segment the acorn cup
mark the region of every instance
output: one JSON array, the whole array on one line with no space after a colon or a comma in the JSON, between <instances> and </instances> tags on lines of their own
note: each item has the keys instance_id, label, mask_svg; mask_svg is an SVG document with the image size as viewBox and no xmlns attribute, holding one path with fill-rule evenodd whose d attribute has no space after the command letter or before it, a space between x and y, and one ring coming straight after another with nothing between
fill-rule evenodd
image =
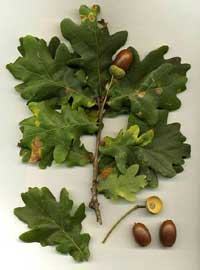
<instances>
[{"instance_id":1,"label":"acorn cup","mask_svg":"<svg viewBox=\"0 0 200 270\"><path fill-rule=\"evenodd\" d=\"M123 78L126 74L126 72L122 69L115 65L111 65L109 71L110 73L114 78L119 80Z\"/></svg>"},{"instance_id":2,"label":"acorn cup","mask_svg":"<svg viewBox=\"0 0 200 270\"><path fill-rule=\"evenodd\" d=\"M149 213L153 214L157 214L160 213L163 207L163 205L162 201L159 197L155 196L150 196L152 197L148 197L146 201L146 208L149 212Z\"/></svg>"}]
</instances>

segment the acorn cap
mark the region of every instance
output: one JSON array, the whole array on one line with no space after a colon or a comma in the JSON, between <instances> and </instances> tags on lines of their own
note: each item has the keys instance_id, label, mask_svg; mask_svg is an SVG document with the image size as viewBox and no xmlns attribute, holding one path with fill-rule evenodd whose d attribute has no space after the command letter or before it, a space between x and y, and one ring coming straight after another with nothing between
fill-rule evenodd
<instances>
[{"instance_id":1,"label":"acorn cap","mask_svg":"<svg viewBox=\"0 0 200 270\"><path fill-rule=\"evenodd\" d=\"M119 67L115 65L111 65L109 69L110 74L113 76L114 76L114 78L118 79L122 79L126 74L126 72L122 69Z\"/></svg>"},{"instance_id":2,"label":"acorn cap","mask_svg":"<svg viewBox=\"0 0 200 270\"><path fill-rule=\"evenodd\" d=\"M146 203L146 209L152 214L156 214L160 213L163 207L163 203L161 199L159 197L155 196L150 196L152 197L147 198Z\"/></svg>"}]
</instances>

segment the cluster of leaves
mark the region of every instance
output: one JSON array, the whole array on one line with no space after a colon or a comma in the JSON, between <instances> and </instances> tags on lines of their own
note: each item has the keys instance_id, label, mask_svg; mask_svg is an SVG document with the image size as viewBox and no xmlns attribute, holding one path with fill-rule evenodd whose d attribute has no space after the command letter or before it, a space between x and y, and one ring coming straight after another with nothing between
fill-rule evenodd
<instances>
[{"instance_id":1,"label":"cluster of leaves","mask_svg":"<svg viewBox=\"0 0 200 270\"><path fill-rule=\"evenodd\" d=\"M12 73L15 78L24 82L16 86L16 90L20 93L22 97L28 101L28 106L34 116L21 122L20 125L23 137L19 144L23 161L33 163L39 162L39 167L44 168L51 165L52 161L59 163L65 162L69 166L84 165L92 161L92 154L87 151L80 141L80 136L87 134L94 134L98 131L97 118L97 105L96 98L103 94L105 86L110 76L108 71L111 64L113 54L125 43L127 36L127 32L125 31L110 35L106 26L103 22L97 22L97 16L99 9L98 5L90 8L81 5L80 10L81 23L79 26L69 19L64 19L61 24L61 29L64 36L70 43L73 49L72 53L65 44L55 37L51 39L49 46L44 40L31 36L27 36L20 39L20 45L18 49L21 55L15 62L7 65L8 70Z\"/></svg>"},{"instance_id":2,"label":"cluster of leaves","mask_svg":"<svg viewBox=\"0 0 200 270\"><path fill-rule=\"evenodd\" d=\"M106 83L111 79L108 71L112 61L113 54L126 42L127 32L123 31L110 35L105 20L98 21L97 16L99 12L99 7L95 5L91 9L82 5L80 9L81 24L79 25L68 19L64 19L61 23L61 30L64 36L71 44L73 52L69 50L67 46L54 37L47 46L45 41L31 36L27 36L20 39L20 44L18 48L22 56L13 63L6 66L14 76L24 82L16 86L16 90L20 93L23 98L28 100L28 106L34 115L20 123L23 137L19 144L23 161L32 163L39 162L41 169L51 165L52 161L59 163L65 162L68 166L84 165L92 161L92 153L89 153L81 143L80 136L86 134L94 134L98 131L97 114L97 105L96 98L104 95ZM185 138L180 132L180 124L167 124L168 112L179 108L181 103L176 94L185 90L187 81L186 72L191 67L187 64L181 64L181 59L177 57L169 59L163 58L168 50L168 46L163 46L150 53L141 61L137 52L133 47L129 48L133 55L133 62L125 77L121 80L115 80L110 90L107 105L107 115L112 117L124 113L129 115L128 131L118 133L116 138L105 138L105 145L100 148L101 155L100 166L101 172L109 167L114 167L117 174L125 174L128 167L134 164L139 164L141 173L147 175L148 187L156 187L158 183L157 174L167 177L172 177L183 169L184 158L190 156L190 149L188 145L184 144ZM137 137L142 133L140 141L146 138L147 142L137 143Z\"/></svg>"},{"instance_id":3,"label":"cluster of leaves","mask_svg":"<svg viewBox=\"0 0 200 270\"><path fill-rule=\"evenodd\" d=\"M15 87L24 99L28 100L28 106L34 116L22 121L20 125L23 137L19 144L23 161L33 163L39 162L41 169L51 165L52 161L59 163L65 162L68 166L84 165L92 161L93 154L88 152L80 140L81 135L88 134L95 134L98 129L97 116L98 110L96 98L104 95L105 85L110 79L109 68L112 63L113 54L126 42L127 32L123 31L110 35L105 20L98 21L97 16L100 8L96 5L91 8L84 6L80 7L81 24L79 25L68 19L64 19L61 23L61 30L65 38L70 42L73 52L70 51L66 44L60 42L59 38L53 37L48 46L44 40L29 36L20 39L20 45L18 49L22 55L13 63L6 66L15 77L24 82ZM99 164L101 174L110 167L117 177L121 174L125 174L128 167L135 164L139 164L139 173L146 175L148 187L156 187L158 183L158 174L168 178L183 170L184 159L190 156L190 146L184 143L185 138L180 132L180 124L167 124L168 112L179 108L181 104L177 94L185 90L187 81L186 72L191 67L187 64L181 64L181 59L177 57L168 59L163 58L168 50L168 46L163 46L150 53L142 60L134 48L129 48L133 55L133 62L123 79L115 80L109 92L106 115L112 117L124 113L129 115L127 131L120 131L116 138L105 138L105 145L100 148L101 157Z\"/></svg>"},{"instance_id":4,"label":"cluster of leaves","mask_svg":"<svg viewBox=\"0 0 200 270\"><path fill-rule=\"evenodd\" d=\"M180 133L180 124L178 123L169 124L163 123L159 123L155 127L142 134L139 138L139 142L133 138L138 135L139 129L137 125L131 126L127 131L123 132L121 131L116 138L105 137L105 145L100 148L101 155L100 166L101 170L100 179L103 172L111 168L107 176L111 173L115 172L116 178L120 173L125 174L128 168L134 164L138 164L140 166L139 173L146 175L146 187L154 188L158 186L158 175L170 178L183 171L184 159L190 157L190 146L183 142L187 139ZM144 138L144 142L140 142L140 138ZM127 184L127 193L129 189Z\"/></svg>"},{"instance_id":5,"label":"cluster of leaves","mask_svg":"<svg viewBox=\"0 0 200 270\"><path fill-rule=\"evenodd\" d=\"M104 19L98 21L99 6L95 5L91 8L84 5L80 7L81 24L76 24L70 19L64 19L61 23L61 32L70 45L70 47L60 41L57 37L53 37L48 44L42 39L31 36L21 37L18 49L21 55L15 62L7 65L8 70L12 73L15 78L23 82L15 87L23 99L27 100L27 105L33 115L21 122L20 126L23 136L20 142L22 161L32 163L38 163L41 168L45 168L53 163L64 163L68 166L84 165L93 161L93 154L89 152L81 142L81 135L94 135L102 127L98 121L99 102L106 92L106 85L111 79L109 68L113 61L113 56L125 43L127 39L127 31L122 31L111 35ZM181 59L177 57L166 59L164 57L168 50L167 45L150 52L142 61L133 46L127 49L133 53L133 61L124 78L120 80L114 79L109 92L105 108L105 116L112 117L122 114L128 114L128 125L126 130L122 131L114 138L106 137L99 150L99 183L98 190L107 197L115 200L123 198L129 201L135 200L135 193L146 187L156 188L158 184L158 174L167 177L172 177L183 170L184 159L190 157L190 146L185 143L186 138L180 133L180 123L167 124L168 113L177 109L182 105L177 94L185 90L187 79L186 74L191 65L181 63ZM32 239L32 234L38 237L38 225L19 214L21 210L16 210L17 215L29 224L33 231L21 237L25 239ZM37 239L43 244L55 244L49 230L46 234L46 239ZM34 192L40 197L49 192L36 190L30 190L24 198ZM65 250L62 244L56 242L59 250ZM67 250L71 255L74 251ZM77 260L82 260L79 254ZM29 210L24 208L27 215Z\"/></svg>"},{"instance_id":6,"label":"cluster of leaves","mask_svg":"<svg viewBox=\"0 0 200 270\"><path fill-rule=\"evenodd\" d=\"M21 240L28 243L37 242L44 246L56 246L57 251L63 254L70 254L75 260L80 262L88 260L90 254L88 246L89 244L90 238L89 234L81 234L82 226L81 224L85 217L85 205L81 204L74 213L72 212L73 202L69 197L69 195L66 189L62 189L60 193L60 201L58 202L49 190L45 188L29 188L28 192L22 194L22 199L25 204L24 207L15 208L14 213L18 218L27 224L30 230L19 236Z\"/></svg>"}]
</instances>

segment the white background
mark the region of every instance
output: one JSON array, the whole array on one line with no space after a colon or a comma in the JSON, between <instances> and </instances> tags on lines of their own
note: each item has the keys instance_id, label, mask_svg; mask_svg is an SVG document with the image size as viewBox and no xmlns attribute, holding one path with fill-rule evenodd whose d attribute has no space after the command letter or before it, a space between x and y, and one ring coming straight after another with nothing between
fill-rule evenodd
<instances>
[{"instance_id":1,"label":"white background","mask_svg":"<svg viewBox=\"0 0 200 270\"><path fill-rule=\"evenodd\" d=\"M89 201L89 189L91 178L91 167L67 169L63 166L54 166L45 170L41 170L35 166L23 165L18 155L19 150L16 145L21 136L18 127L18 122L29 115L24 102L13 89L16 82L5 68L6 63L13 61L18 55L16 48L18 44L18 38L27 34L31 34L48 40L51 36L56 35L60 36L59 23L64 17L71 17L78 21L77 10L80 4L91 4L93 1L63 0L1 0L0 17L0 31L1 35L0 44L0 112L1 120L0 143L0 222L1 242L0 269L34 270L38 269L49 270L62 270L66 269L87 270L112 269L119 270L123 268L127 270L135 269L170 270L200 270L200 209L200 188L199 169L200 151L199 142L200 130L199 126L200 72L200 6L199 1L191 0L130 0L118 1L114 0L96 1L101 5L103 17L108 21L111 32L119 30L129 30L129 36L127 44L136 47L142 57L148 52L167 43L171 48L168 56L181 56L183 61L191 64L192 68L189 74L188 90L179 96L183 102L182 109L170 115L170 122L179 120L182 124L182 130L192 145L192 158L186 162L185 171L171 180L161 179L159 188L154 191L147 191L140 193L139 198L143 199L150 195L155 194L161 196L164 202L164 211L159 216L151 216L142 209L126 219L105 245L100 243L105 233L116 218L131 206L127 204L114 204L101 197L101 204L104 222L103 226L96 225L93 213L87 209L87 217L83 228L93 236L91 243L91 257L89 263L77 264L68 256L59 255L52 247L43 248L38 244L24 244L18 240L18 235L26 230L27 226L16 219L12 212L14 207L22 205L20 193L26 191L29 186L48 186L56 196L62 187L67 187L76 202ZM173 248L167 249L161 247L158 240L158 229L161 222L168 218L174 220L177 225L178 235L177 242ZM152 233L153 243L147 248L139 248L132 239L130 234L131 226L134 222L142 222L146 224ZM126 125L126 118L121 118L106 120L104 134L115 135L118 130ZM94 140L85 138L87 145L93 150Z\"/></svg>"}]
</instances>

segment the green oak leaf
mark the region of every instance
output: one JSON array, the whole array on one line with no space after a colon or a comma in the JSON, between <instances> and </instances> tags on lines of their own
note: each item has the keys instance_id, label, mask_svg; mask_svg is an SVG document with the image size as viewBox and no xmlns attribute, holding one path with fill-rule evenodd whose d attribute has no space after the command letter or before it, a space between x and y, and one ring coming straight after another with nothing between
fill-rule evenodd
<instances>
[{"instance_id":1,"label":"green oak leaf","mask_svg":"<svg viewBox=\"0 0 200 270\"><path fill-rule=\"evenodd\" d=\"M58 37L54 36L56 37L51 38L51 39L48 46L49 51L53 59L54 58L55 58L57 50L60 45L60 41Z\"/></svg>"},{"instance_id":2,"label":"green oak leaf","mask_svg":"<svg viewBox=\"0 0 200 270\"><path fill-rule=\"evenodd\" d=\"M36 187L34 188L30 188L26 193L22 193L21 196L25 206L14 209L14 213L19 219L27 224L30 230L19 236L21 240L28 243L37 242L44 246L56 246L56 250L62 253L71 255L77 262L87 261L90 255L89 249L88 245L89 245L90 238L89 234L81 234L82 226L81 224L85 217L85 205L82 204L73 212L73 202L69 197L68 191L64 188L60 191L60 201L57 201L48 188L44 187L40 189Z\"/></svg>"},{"instance_id":3,"label":"green oak leaf","mask_svg":"<svg viewBox=\"0 0 200 270\"><path fill-rule=\"evenodd\" d=\"M114 200L119 200L117 199L122 198L128 201L132 202L136 200L136 196L135 194L145 187L147 183L146 180L146 176L144 175L137 175L137 174L139 170L139 164L135 164L131 166L126 170L125 174L121 174L119 177L117 174L111 174L104 180L99 181L98 187L98 191L105 194L105 196Z\"/></svg>"},{"instance_id":4,"label":"green oak leaf","mask_svg":"<svg viewBox=\"0 0 200 270\"><path fill-rule=\"evenodd\" d=\"M142 133L148 131L150 129L155 128L162 125L167 124L167 121L169 112L166 110L158 110L158 116L157 123L154 125L153 126L144 121L137 116L135 114L131 113L128 118L128 128L133 125L137 125L139 126Z\"/></svg>"},{"instance_id":5,"label":"green oak leaf","mask_svg":"<svg viewBox=\"0 0 200 270\"><path fill-rule=\"evenodd\" d=\"M141 165L140 167L139 174L145 175L146 176L147 186L145 187L153 189L158 187L159 184L158 177L157 173L152 169L148 167Z\"/></svg>"},{"instance_id":6,"label":"green oak leaf","mask_svg":"<svg viewBox=\"0 0 200 270\"><path fill-rule=\"evenodd\" d=\"M129 128L129 129L125 131L121 130L117 136L116 138L106 137L105 137L104 141L104 145L100 147L100 150L101 156L107 156L112 157L115 159L117 168L118 168L121 173L125 173L127 168L127 163L129 150L130 146L136 145L140 145L143 146L148 145L152 141L154 134L153 130L150 130L140 135L139 136L140 132L139 126L135 125L130 127Z\"/></svg>"},{"instance_id":7,"label":"green oak leaf","mask_svg":"<svg viewBox=\"0 0 200 270\"><path fill-rule=\"evenodd\" d=\"M121 46L123 46L126 41L127 37L127 32L125 31L118 32L112 35L110 35L106 24L99 23L97 19L98 14L100 10L99 6L96 5L91 8L84 5L83 4L80 8L81 25L75 23L70 19L64 19L61 23L61 30L63 35L70 43L75 52L80 56L76 59L72 59L70 63L73 65L77 65L83 67L89 77L87 82L90 89L90 95L98 96L103 94L103 89L107 81L110 77L108 70L112 62L112 57Z\"/></svg>"},{"instance_id":8,"label":"green oak leaf","mask_svg":"<svg viewBox=\"0 0 200 270\"><path fill-rule=\"evenodd\" d=\"M184 159L190 157L190 145L184 143L186 139L180 132L180 123L172 123L174 124L162 125L157 127L154 131L154 138L151 143L143 147L140 146L130 147L129 160L129 164L137 162L140 166L145 168L149 168L155 172L165 177L172 177L183 170L182 166L184 163Z\"/></svg>"},{"instance_id":9,"label":"green oak leaf","mask_svg":"<svg viewBox=\"0 0 200 270\"><path fill-rule=\"evenodd\" d=\"M66 158L66 163L68 167L78 166L83 166L89 163L93 158L93 154L89 152L85 149L84 145L80 145L80 142L78 141L74 143L73 143L68 154Z\"/></svg>"},{"instance_id":10,"label":"green oak leaf","mask_svg":"<svg viewBox=\"0 0 200 270\"><path fill-rule=\"evenodd\" d=\"M68 88L75 88L77 91L82 89L83 84L79 79L77 74L77 70L66 65L68 61L73 58L73 54L71 54L65 44L55 44L55 40L50 42L49 47L43 39L39 39L32 36L27 36L20 39L20 44L21 44L18 48L22 56L18 58L15 62L7 65L7 68L12 74L16 79L24 81L22 83L16 86L16 90L20 93L23 98L32 101L39 101L47 99L54 97L59 97L64 95Z\"/></svg>"},{"instance_id":11,"label":"green oak leaf","mask_svg":"<svg viewBox=\"0 0 200 270\"><path fill-rule=\"evenodd\" d=\"M95 118L90 118L82 107L74 108L68 104L62 104L60 112L53 109L44 102L36 103L32 101L29 105L29 109L33 112L34 116L24 120L20 124L23 137L18 145L22 148L21 153L23 161L26 162L35 163L39 161L39 166L42 168L49 167L54 159L56 163L61 163L66 162L69 166L84 165L91 161L91 155L80 142L80 136L87 134L94 134L98 129Z\"/></svg>"},{"instance_id":12,"label":"green oak leaf","mask_svg":"<svg viewBox=\"0 0 200 270\"><path fill-rule=\"evenodd\" d=\"M186 72L191 66L187 64L181 64L181 59L177 57L165 60L164 55L168 50L168 46L163 46L158 49L150 53L141 61L136 50L132 48L128 48L134 54L134 60L124 79L115 82L110 92L110 99L108 103L110 107L110 113L114 115L124 113L128 113L132 114L142 122L146 123L152 127L158 122L160 110L165 110L170 111L178 109L180 107L181 103L177 96L178 93L186 89L186 81L187 83Z\"/></svg>"},{"instance_id":13,"label":"green oak leaf","mask_svg":"<svg viewBox=\"0 0 200 270\"><path fill-rule=\"evenodd\" d=\"M70 92L66 94L66 96L60 99L60 104L66 104L71 103L72 105L72 109L75 109L79 107L87 108L91 108L97 103L94 100L79 92L80 93L74 92Z\"/></svg>"},{"instance_id":14,"label":"green oak leaf","mask_svg":"<svg viewBox=\"0 0 200 270\"><path fill-rule=\"evenodd\" d=\"M136 126L132 126L126 131L124 133L118 134L116 138L105 138L105 145L100 148L101 153L100 166L101 171L107 167L118 168L119 173L117 174L124 173L125 169L133 164L139 164L140 168L139 173L146 175L146 179L149 187L154 188L158 186L158 175L171 178L183 170L184 159L190 157L190 145L184 143L186 139L180 132L180 124L176 123L170 124L165 124L161 122L161 123L153 129L153 133L149 138L149 133L152 129L141 135L142 136L149 139L146 144L131 143L127 133L131 128Z\"/></svg>"}]
</instances>

